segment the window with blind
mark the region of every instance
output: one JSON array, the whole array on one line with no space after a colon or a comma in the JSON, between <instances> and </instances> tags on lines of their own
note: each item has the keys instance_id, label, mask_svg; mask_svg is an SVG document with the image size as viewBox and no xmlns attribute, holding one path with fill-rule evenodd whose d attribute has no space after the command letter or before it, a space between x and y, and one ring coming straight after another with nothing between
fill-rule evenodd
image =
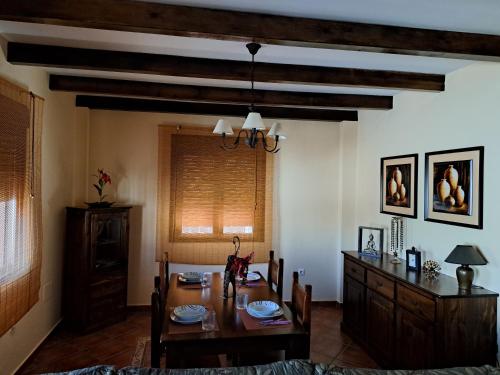
<instances>
[{"instance_id":1,"label":"window with blind","mask_svg":"<svg viewBox=\"0 0 500 375\"><path fill-rule=\"evenodd\" d=\"M0 336L13 325L37 302L40 283L41 251L41 227L40 218L41 210L40 187L40 142L43 99L31 94L27 91L8 82L0 79Z\"/></svg>"},{"instance_id":2,"label":"window with blind","mask_svg":"<svg viewBox=\"0 0 500 375\"><path fill-rule=\"evenodd\" d=\"M263 149L252 149L243 145L234 150L224 151L220 146L220 138L212 135L210 129L187 127L181 129L165 126L159 126L159 172L157 234L157 259L160 260L164 252L168 250L170 261L181 263L208 264L225 264L227 256L233 249L231 241L236 234L242 239L242 255L254 251L256 261L265 261L266 255L271 248L272 210L272 158Z\"/></svg>"},{"instance_id":3,"label":"window with blind","mask_svg":"<svg viewBox=\"0 0 500 375\"><path fill-rule=\"evenodd\" d=\"M264 231L266 155L264 150L241 147L235 150L225 151L220 146L220 138L208 135L172 135L171 177L171 231L170 235L174 241L218 241L230 239L236 234L243 239L251 239L255 241L263 241Z\"/></svg>"}]
</instances>

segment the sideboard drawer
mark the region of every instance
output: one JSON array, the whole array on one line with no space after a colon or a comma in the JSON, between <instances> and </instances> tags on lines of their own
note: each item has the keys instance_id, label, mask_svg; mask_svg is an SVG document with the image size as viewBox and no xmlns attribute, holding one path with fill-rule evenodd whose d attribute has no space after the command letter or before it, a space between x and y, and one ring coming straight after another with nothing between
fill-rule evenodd
<instances>
[{"instance_id":1,"label":"sideboard drawer","mask_svg":"<svg viewBox=\"0 0 500 375\"><path fill-rule=\"evenodd\" d=\"M363 283L365 282L365 268L362 266L356 263L346 259L344 265L345 273L355 279Z\"/></svg>"},{"instance_id":2,"label":"sideboard drawer","mask_svg":"<svg viewBox=\"0 0 500 375\"><path fill-rule=\"evenodd\" d=\"M397 288L397 302L403 307L421 317L431 321L435 321L435 301L431 298L416 292L409 288L402 285L398 284Z\"/></svg>"},{"instance_id":3,"label":"sideboard drawer","mask_svg":"<svg viewBox=\"0 0 500 375\"><path fill-rule=\"evenodd\" d=\"M392 280L376 273L369 270L367 272L367 281L368 287L385 296L391 299L395 298L394 297L394 280Z\"/></svg>"}]
</instances>

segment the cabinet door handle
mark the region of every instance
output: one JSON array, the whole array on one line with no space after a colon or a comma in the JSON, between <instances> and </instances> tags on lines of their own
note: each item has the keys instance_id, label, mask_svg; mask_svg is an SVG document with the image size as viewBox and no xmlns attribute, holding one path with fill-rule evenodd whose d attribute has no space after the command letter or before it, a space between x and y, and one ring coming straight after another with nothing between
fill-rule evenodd
<instances>
[{"instance_id":1,"label":"cabinet door handle","mask_svg":"<svg viewBox=\"0 0 500 375\"><path fill-rule=\"evenodd\" d=\"M379 281L376 281L376 286L378 287L382 287L383 285L384 284Z\"/></svg>"}]
</instances>

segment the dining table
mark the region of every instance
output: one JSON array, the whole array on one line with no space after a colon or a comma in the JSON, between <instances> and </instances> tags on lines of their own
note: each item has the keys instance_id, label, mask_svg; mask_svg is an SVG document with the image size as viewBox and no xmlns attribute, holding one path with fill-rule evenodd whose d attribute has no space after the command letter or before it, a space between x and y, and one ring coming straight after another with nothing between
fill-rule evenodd
<instances>
[{"instance_id":1,"label":"dining table","mask_svg":"<svg viewBox=\"0 0 500 375\"><path fill-rule=\"evenodd\" d=\"M224 278L223 273L212 273L211 285L203 287L199 284L186 284L180 281L177 273L171 274L161 335L161 348L168 358L181 358L186 355L193 356L227 354L234 359L243 353L252 353L284 350L286 359L309 359L310 337L299 321L294 317L289 307L280 299L278 294L269 286L261 274L260 285L253 282L246 286L236 286L236 293L243 293L248 294L248 303L261 300L268 300L276 302L283 310L284 315L280 319L289 321L289 323L272 326L259 325L259 320L250 321L246 311L236 308L236 302L232 295L232 286L229 287L229 298L225 299L223 295L223 286ZM172 321L170 315L176 306L198 304L214 310L216 315L216 326L214 330L208 331L202 331L200 322L192 326L179 324ZM233 359L233 365L237 364Z\"/></svg>"}]
</instances>

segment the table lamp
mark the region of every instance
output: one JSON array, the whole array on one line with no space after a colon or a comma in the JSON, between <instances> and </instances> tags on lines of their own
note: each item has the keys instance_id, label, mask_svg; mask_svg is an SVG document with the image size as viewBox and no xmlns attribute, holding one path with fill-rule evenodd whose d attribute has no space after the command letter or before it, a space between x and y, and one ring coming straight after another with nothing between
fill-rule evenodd
<instances>
[{"instance_id":1,"label":"table lamp","mask_svg":"<svg viewBox=\"0 0 500 375\"><path fill-rule=\"evenodd\" d=\"M486 265L487 261L486 259L477 247L469 245L457 245L444 261L453 264L461 264L456 270L456 274L460 290L471 291L472 283L474 276L474 270L468 266L471 265Z\"/></svg>"}]
</instances>

